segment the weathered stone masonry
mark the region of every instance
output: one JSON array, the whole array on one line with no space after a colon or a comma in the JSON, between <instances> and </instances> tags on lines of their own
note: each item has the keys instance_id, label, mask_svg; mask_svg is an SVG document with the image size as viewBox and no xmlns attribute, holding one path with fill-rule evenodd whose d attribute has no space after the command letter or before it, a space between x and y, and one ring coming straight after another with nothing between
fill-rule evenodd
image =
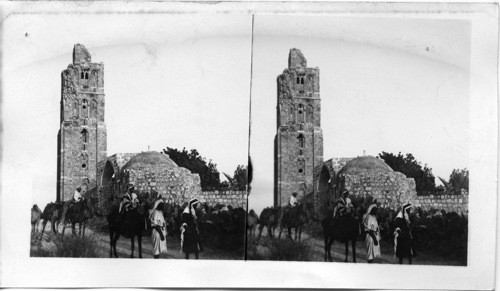
<instances>
[{"instance_id":1,"label":"weathered stone masonry","mask_svg":"<svg viewBox=\"0 0 500 291\"><path fill-rule=\"evenodd\" d=\"M307 62L299 49L291 49L289 54L288 67L277 79L278 90L277 103L277 133L275 139L275 178L274 205L286 205L291 194L297 191L299 199L313 190L313 170L316 165L322 163L323 157L323 140L320 122L319 68L307 68Z\"/></svg>"},{"instance_id":2,"label":"weathered stone masonry","mask_svg":"<svg viewBox=\"0 0 500 291\"><path fill-rule=\"evenodd\" d=\"M61 75L61 113L60 117L61 123L58 135L57 201L71 199L76 187L82 186L84 192L97 186L97 163L106 158L107 136L104 115L105 110L104 89L104 67L102 63L92 63L90 55L83 45L75 44L73 51L73 61Z\"/></svg>"},{"instance_id":3,"label":"weathered stone masonry","mask_svg":"<svg viewBox=\"0 0 500 291\"><path fill-rule=\"evenodd\" d=\"M247 191L242 191L227 190L223 191L203 191L198 199L202 202L206 203L211 206L215 206L217 204L230 205L233 207L241 207L246 209Z\"/></svg>"},{"instance_id":4,"label":"weathered stone masonry","mask_svg":"<svg viewBox=\"0 0 500 291\"><path fill-rule=\"evenodd\" d=\"M422 209L427 211L431 209L444 210L447 212L454 212L465 215L468 215L468 202L469 198L468 191L462 188L460 195L448 194L439 195L419 196L414 200L414 207L421 207Z\"/></svg>"}]
</instances>

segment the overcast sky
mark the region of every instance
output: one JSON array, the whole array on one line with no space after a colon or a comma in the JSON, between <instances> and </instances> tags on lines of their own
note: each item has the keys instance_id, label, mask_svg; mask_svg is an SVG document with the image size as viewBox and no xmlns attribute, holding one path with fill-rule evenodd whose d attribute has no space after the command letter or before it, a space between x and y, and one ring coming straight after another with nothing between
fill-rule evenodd
<instances>
[{"instance_id":1,"label":"overcast sky","mask_svg":"<svg viewBox=\"0 0 500 291\"><path fill-rule=\"evenodd\" d=\"M2 106L3 136L3 181L22 184L22 191L31 192L34 203L44 204L56 198L57 132L59 128L60 74L72 60L72 48L75 43L84 44L92 55L93 62L104 62L108 154L145 151L149 147L157 152L166 147L195 148L204 156L213 160L221 171L232 174L237 165L246 163L247 154L251 55L251 15L180 15L128 14L102 15L27 14L10 16L3 22L3 102ZM273 142L276 131L276 77L286 68L289 48L300 48L307 59L309 67L320 67L320 87L325 160L334 157L354 157L365 153L375 156L382 151L410 153L433 169L434 174L447 178L453 169L468 167L470 25L469 21L398 18L321 17L263 15L255 17L253 52L252 131L250 148L255 170L249 207L258 210L273 203Z\"/></svg>"},{"instance_id":2,"label":"overcast sky","mask_svg":"<svg viewBox=\"0 0 500 291\"><path fill-rule=\"evenodd\" d=\"M61 73L72 61L73 44L78 43L85 45L92 57L92 62L104 62L105 120L107 128L108 156L119 152L140 152L149 149L159 151L167 147L197 149L203 156L213 160L220 171L232 174L238 165L247 163L248 145L251 48L251 15L165 15L145 14L99 15L76 14L31 15L10 15L3 23L3 79L4 91L2 108L3 134L3 181L19 184L22 192L31 192L33 202L42 207L56 198L57 134L60 127L59 113L61 93Z\"/></svg>"},{"instance_id":3,"label":"overcast sky","mask_svg":"<svg viewBox=\"0 0 500 291\"><path fill-rule=\"evenodd\" d=\"M255 17L253 56L252 121L250 150L255 170L249 207L258 210L273 204L273 143L276 132L276 78L287 66L289 48L299 48L306 58L309 67L320 67L321 120L324 142L324 161L333 157L354 157L363 155L363 150L368 155L376 156L383 151L395 153L412 153L418 160L432 168L434 175L448 178L453 169L468 167L470 22L462 20L443 20L400 18L357 18L261 15Z\"/></svg>"}]
</instances>

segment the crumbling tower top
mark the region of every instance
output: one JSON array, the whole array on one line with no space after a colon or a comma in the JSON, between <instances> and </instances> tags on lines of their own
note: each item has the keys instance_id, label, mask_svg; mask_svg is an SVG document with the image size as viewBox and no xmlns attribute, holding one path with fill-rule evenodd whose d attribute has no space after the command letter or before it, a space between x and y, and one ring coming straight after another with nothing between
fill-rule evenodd
<instances>
[{"instance_id":1,"label":"crumbling tower top","mask_svg":"<svg viewBox=\"0 0 500 291\"><path fill-rule=\"evenodd\" d=\"M75 64L82 63L86 63L91 62L91 58L90 54L87 50L84 45L80 44L76 44L74 45L73 54L73 63Z\"/></svg>"},{"instance_id":2,"label":"crumbling tower top","mask_svg":"<svg viewBox=\"0 0 500 291\"><path fill-rule=\"evenodd\" d=\"M307 61L306 59L300 50L295 48L291 48L289 53L288 66L291 70L291 68L296 68L307 67Z\"/></svg>"}]
</instances>

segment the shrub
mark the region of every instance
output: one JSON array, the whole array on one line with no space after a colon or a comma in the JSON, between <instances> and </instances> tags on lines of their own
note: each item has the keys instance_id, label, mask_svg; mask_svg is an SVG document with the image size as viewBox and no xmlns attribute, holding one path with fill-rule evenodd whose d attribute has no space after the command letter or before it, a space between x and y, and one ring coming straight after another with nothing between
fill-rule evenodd
<instances>
[{"instance_id":1,"label":"shrub","mask_svg":"<svg viewBox=\"0 0 500 291\"><path fill-rule=\"evenodd\" d=\"M448 213L444 212L439 213L431 210L429 213L424 213L420 219L416 219L413 230L414 239L417 249L428 250L437 252L440 256L456 259L465 265L467 261L468 217L452 212ZM428 214L433 212L433 216Z\"/></svg>"},{"instance_id":2,"label":"shrub","mask_svg":"<svg viewBox=\"0 0 500 291\"><path fill-rule=\"evenodd\" d=\"M58 236L54 241L55 246L53 251L55 257L85 257L89 258L102 257L105 255L100 250L98 246L97 240L92 236L81 237L79 236L73 236Z\"/></svg>"},{"instance_id":3,"label":"shrub","mask_svg":"<svg viewBox=\"0 0 500 291\"><path fill-rule=\"evenodd\" d=\"M33 257L54 257L55 255L54 247L43 247L41 242L39 241L37 241L35 246L31 248L30 256Z\"/></svg>"},{"instance_id":4,"label":"shrub","mask_svg":"<svg viewBox=\"0 0 500 291\"><path fill-rule=\"evenodd\" d=\"M312 253L312 243L310 239L306 239L299 242L293 242L287 238L283 240L279 240L273 241L269 257L270 260L287 261L307 261L311 260L310 256Z\"/></svg>"}]
</instances>

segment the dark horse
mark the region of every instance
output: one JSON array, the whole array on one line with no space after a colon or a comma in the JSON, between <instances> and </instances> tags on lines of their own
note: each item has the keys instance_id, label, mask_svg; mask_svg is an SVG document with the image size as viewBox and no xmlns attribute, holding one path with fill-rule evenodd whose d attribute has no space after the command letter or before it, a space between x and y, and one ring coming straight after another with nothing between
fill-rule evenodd
<instances>
[{"instance_id":1,"label":"dark horse","mask_svg":"<svg viewBox=\"0 0 500 291\"><path fill-rule=\"evenodd\" d=\"M116 245L119 238L122 235L131 239L131 253L130 257L134 258L135 237L137 237L139 253L139 258L142 258L142 238L146 224L147 211L141 211L137 208L127 211L121 215L119 219L118 207L115 207L111 213L107 217L109 227L110 241L110 257L114 256L118 257L116 249Z\"/></svg>"},{"instance_id":2,"label":"dark horse","mask_svg":"<svg viewBox=\"0 0 500 291\"><path fill-rule=\"evenodd\" d=\"M302 227L305 224L309 222L310 216L307 210L305 210L305 205L300 204L296 206L291 208L281 208L280 227L278 238L280 240L283 228L288 228L288 234L289 238L293 241L291 234L291 229L294 228L295 230L295 240L297 240L297 236L300 243Z\"/></svg>"},{"instance_id":3,"label":"dark horse","mask_svg":"<svg viewBox=\"0 0 500 291\"><path fill-rule=\"evenodd\" d=\"M40 241L42 239L45 228L48 221L52 222L51 223L51 227L54 234L57 234L57 231L58 225L62 217L63 209L63 204L59 202L55 202L57 203L48 203L44 209L42 213L41 218L43 221L42 225L42 229L40 237Z\"/></svg>"},{"instance_id":4,"label":"dark horse","mask_svg":"<svg viewBox=\"0 0 500 291\"><path fill-rule=\"evenodd\" d=\"M86 221L94 217L94 207L90 203L90 199L84 199L76 203L69 202L65 202L63 208L63 213L62 217L63 225L62 235L64 236L64 234L67 222L70 222L72 227L72 234L74 235L76 232L75 226L77 222L79 225L79 235L84 235L85 231L85 227ZM83 227L83 233L81 232Z\"/></svg>"},{"instance_id":5,"label":"dark horse","mask_svg":"<svg viewBox=\"0 0 500 291\"><path fill-rule=\"evenodd\" d=\"M331 252L331 247L335 239L336 241L345 243L345 262L348 262L348 246L350 241L352 245L353 262L356 262L356 241L360 233L360 218L358 214L349 213L342 216L335 220L334 220L332 211L329 211L326 218L321 221L323 229L325 245L325 255L324 260L332 261Z\"/></svg>"},{"instance_id":6,"label":"dark horse","mask_svg":"<svg viewBox=\"0 0 500 291\"><path fill-rule=\"evenodd\" d=\"M260 221L259 228L259 232L257 240L257 244L260 240L260 238L264 227L267 227L269 237L272 239L274 238L274 231L278 224L279 212L279 208L267 207L263 209L260 215L259 220Z\"/></svg>"}]
</instances>

